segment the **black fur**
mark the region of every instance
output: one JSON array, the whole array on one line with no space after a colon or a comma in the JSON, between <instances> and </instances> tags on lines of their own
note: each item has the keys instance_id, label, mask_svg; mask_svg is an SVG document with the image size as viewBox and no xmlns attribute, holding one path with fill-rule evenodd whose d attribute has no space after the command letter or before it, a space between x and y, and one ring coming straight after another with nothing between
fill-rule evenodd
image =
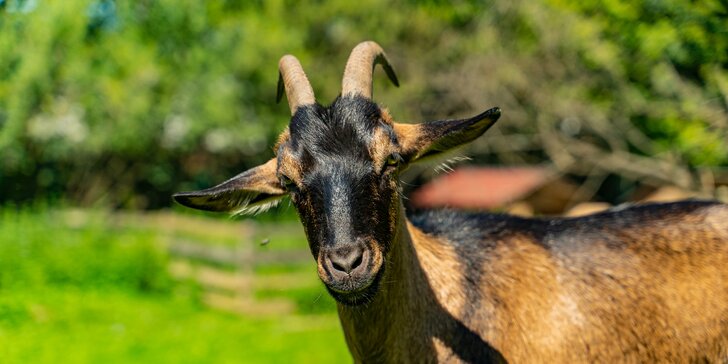
<instances>
[{"instance_id":1,"label":"black fur","mask_svg":"<svg viewBox=\"0 0 728 364\"><path fill-rule=\"evenodd\" d=\"M392 128L381 120L381 111L375 103L358 96L337 98L328 108L317 104L300 107L290 121L290 140L280 146L298 160L303 178L299 186L289 192L303 223L313 255L317 257L321 249L332 249L357 244L377 244L384 254L389 250L389 242L393 240L394 226L390 224L389 213L397 202L396 173L378 170L369 152L374 133L377 128ZM375 292L382 273L381 271L374 277L363 276L344 283L332 283L337 287L328 287L334 297L343 303L352 304L358 303ZM363 292L354 292L350 298L331 290L350 291L368 284Z\"/></svg>"},{"instance_id":2,"label":"black fur","mask_svg":"<svg viewBox=\"0 0 728 364\"><path fill-rule=\"evenodd\" d=\"M445 209L420 211L407 217L412 223L426 233L445 238L449 242L465 257L476 257L485 255L509 234L529 234L545 248L552 250L561 250L574 249L568 245L576 244L605 243L615 247L624 243L618 234L626 229L647 224L669 224L683 214L693 213L697 210L722 204L715 201L688 200L670 203L656 203L618 207L600 213L582 217L568 218L561 217L525 218L503 214L458 211Z\"/></svg>"},{"instance_id":3,"label":"black fur","mask_svg":"<svg viewBox=\"0 0 728 364\"><path fill-rule=\"evenodd\" d=\"M330 106L326 107L316 104L299 107L290 122L291 146L294 150L304 150L312 155L342 158L353 158L364 161L368 158L367 147L375 127L382 125L380 108L371 101L359 96L351 97L338 97Z\"/></svg>"}]
</instances>

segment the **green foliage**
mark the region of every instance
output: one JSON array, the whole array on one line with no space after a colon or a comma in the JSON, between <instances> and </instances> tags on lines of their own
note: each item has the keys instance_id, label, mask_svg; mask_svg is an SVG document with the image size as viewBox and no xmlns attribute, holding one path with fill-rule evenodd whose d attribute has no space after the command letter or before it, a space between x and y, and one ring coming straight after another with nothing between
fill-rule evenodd
<instances>
[{"instance_id":1,"label":"green foliage","mask_svg":"<svg viewBox=\"0 0 728 364\"><path fill-rule=\"evenodd\" d=\"M725 2L715 1L695 2L684 0L660 1L585 1L556 0L549 1L559 8L568 9L576 27L589 29L582 42L577 43L582 57L596 74L607 72L598 87L612 87L613 92L603 91L613 103L631 111L630 117L639 128L658 141L659 152L674 151L690 165L725 165L728 161L728 126L725 121L728 96L728 10Z\"/></svg>"},{"instance_id":2,"label":"green foliage","mask_svg":"<svg viewBox=\"0 0 728 364\"><path fill-rule=\"evenodd\" d=\"M728 164L726 107L728 91L728 22L725 2L676 0L666 2L613 0L605 2L564 0L520 1L329 1L151 1L75 0L26 2L15 0L0 11L0 170L0 201L63 197L75 203L135 207L167 207L171 192L209 186L273 156L269 146L288 121L287 106L274 104L277 60L288 52L300 58L322 103L327 103L337 95L344 62L352 46L364 39L375 39L387 49L404 85L399 89L377 80L375 97L389 104L398 119L416 121L471 113L496 104L504 108L503 134L533 139L521 149L485 145L486 141L476 143L476 157L498 163L537 162L555 158L548 126L560 134L565 122L577 125L579 140L603 142L607 122L618 123L617 135L605 142L645 156L671 155L671 161L687 167ZM586 163L600 164L586 157Z\"/></svg>"}]
</instances>

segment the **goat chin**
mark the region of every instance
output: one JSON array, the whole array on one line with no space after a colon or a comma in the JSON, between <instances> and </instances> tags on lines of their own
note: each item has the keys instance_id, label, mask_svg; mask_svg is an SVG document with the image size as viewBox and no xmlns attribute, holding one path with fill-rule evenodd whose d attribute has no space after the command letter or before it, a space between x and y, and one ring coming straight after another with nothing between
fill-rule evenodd
<instances>
[{"instance_id":1,"label":"goat chin","mask_svg":"<svg viewBox=\"0 0 728 364\"><path fill-rule=\"evenodd\" d=\"M344 291L337 290L327 285L325 285L330 295L340 304L352 307L368 304L372 302L378 293L381 280L384 273L382 269L368 282L355 289L356 290Z\"/></svg>"}]
</instances>

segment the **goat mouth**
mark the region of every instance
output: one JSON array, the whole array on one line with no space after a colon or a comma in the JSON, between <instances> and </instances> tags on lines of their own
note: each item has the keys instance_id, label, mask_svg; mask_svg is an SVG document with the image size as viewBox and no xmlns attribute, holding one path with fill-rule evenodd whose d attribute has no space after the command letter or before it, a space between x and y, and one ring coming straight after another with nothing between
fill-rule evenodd
<instances>
[{"instance_id":1,"label":"goat mouth","mask_svg":"<svg viewBox=\"0 0 728 364\"><path fill-rule=\"evenodd\" d=\"M350 289L342 289L343 287L336 285L325 284L326 287L330 295L339 303L349 306L359 306L371 302L378 291L383 271L381 268L373 277L366 282Z\"/></svg>"}]
</instances>

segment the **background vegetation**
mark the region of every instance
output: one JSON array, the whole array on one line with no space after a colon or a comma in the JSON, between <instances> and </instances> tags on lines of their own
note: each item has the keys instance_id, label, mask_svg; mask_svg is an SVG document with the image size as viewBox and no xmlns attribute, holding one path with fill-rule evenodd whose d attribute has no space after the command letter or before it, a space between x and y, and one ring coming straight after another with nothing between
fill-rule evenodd
<instances>
[{"instance_id":1,"label":"background vegetation","mask_svg":"<svg viewBox=\"0 0 728 364\"><path fill-rule=\"evenodd\" d=\"M340 75L351 47L363 39L375 39L386 48L404 84L397 90L377 74L376 99L389 106L397 119L416 121L466 115L498 104L505 115L499 127L470 150L479 162L514 164L553 162L560 172L582 177L615 175L630 181L670 182L689 189L701 189L696 170L728 164L728 10L725 1L583 1L561 0L521 1L330 1L176 1L169 0L118 2L111 0L5 1L0 16L0 182L0 201L63 197L75 203L147 208L168 207L172 191L211 185L271 157L270 143L288 122L287 106L274 104L278 58L288 52L300 57L322 104L330 102L339 93ZM624 197L616 194L602 197L615 202Z\"/></svg>"},{"instance_id":2,"label":"background vegetation","mask_svg":"<svg viewBox=\"0 0 728 364\"><path fill-rule=\"evenodd\" d=\"M207 187L273 156L270 145L289 120L287 105L274 103L278 59L286 52L302 60L321 104L336 98L345 61L355 43L373 38L386 49L403 85L396 89L377 71L374 96L401 121L418 121L471 115L497 104L505 112L500 124L468 149L476 164L548 164L557 172L589 185L596 199L621 203L641 184L668 184L712 194L711 176L728 166L728 3L724 0L620 0L352 1L42 0L0 0L0 362L340 362L348 357L330 299L319 287L288 294L299 302L316 302L291 317L261 318L231 316L203 307L193 291L180 291L167 274L168 257L159 231L152 229L118 229L109 215L101 214L82 225L73 225L58 216L58 204L102 208L153 209L169 207L172 192ZM284 216L262 217L274 230L281 219L290 219L292 209L282 209ZM288 244L306 247L299 235Z\"/></svg>"},{"instance_id":3,"label":"background vegetation","mask_svg":"<svg viewBox=\"0 0 728 364\"><path fill-rule=\"evenodd\" d=\"M322 362L339 363L348 357L333 301L319 283L311 265L290 267L285 270L307 273L314 284L283 292L263 288L254 294L261 296L281 295L296 303L295 311L285 315L237 315L211 309L202 305L200 287L191 282L175 282L168 273L167 234L146 224L120 224L120 217L99 211L86 213L37 207L24 209L6 208L0 210L0 363L13 363L261 363ZM265 227L260 227L261 234L274 237L274 246L257 249L289 249L304 243L295 234L267 233ZM197 238L207 237L206 245L222 244L213 231ZM259 274L270 276L272 268L268 267ZM240 223L227 221L232 228Z\"/></svg>"}]
</instances>

